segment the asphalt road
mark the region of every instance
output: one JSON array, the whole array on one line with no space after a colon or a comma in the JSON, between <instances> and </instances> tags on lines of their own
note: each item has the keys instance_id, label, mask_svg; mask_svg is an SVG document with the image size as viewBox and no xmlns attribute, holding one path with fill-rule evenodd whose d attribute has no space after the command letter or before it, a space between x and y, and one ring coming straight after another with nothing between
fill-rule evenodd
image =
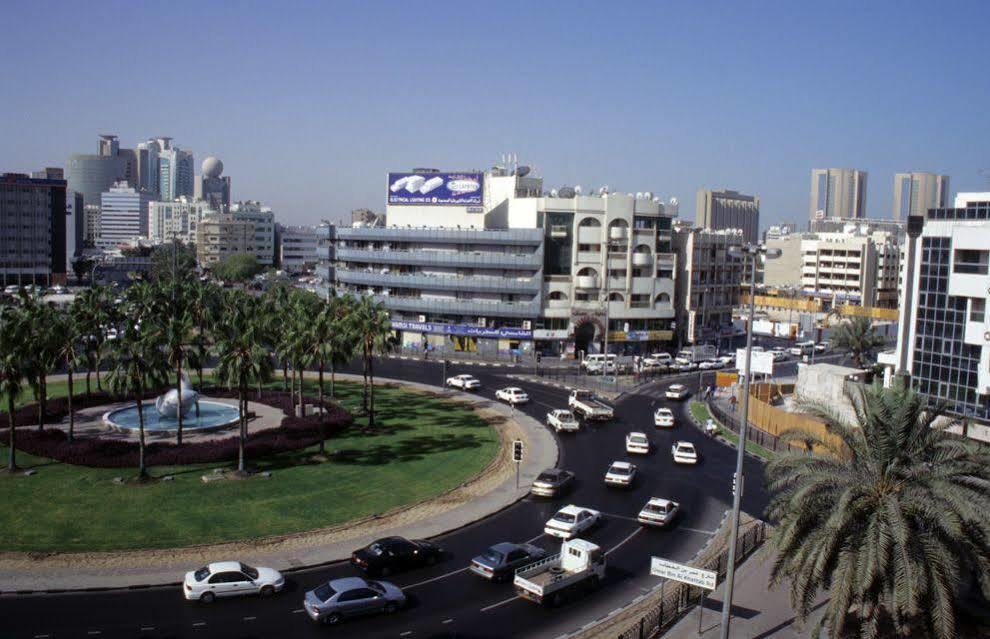
<instances>
[{"instance_id":1,"label":"asphalt road","mask_svg":"<svg viewBox=\"0 0 990 639\"><path fill-rule=\"evenodd\" d=\"M184 601L177 587L93 593L0 596L0 637L39 639L69 637L317 637L331 633L340 636L419 638L428 637L555 637L610 612L652 587L658 580L648 574L651 554L681 561L689 560L714 532L731 501L730 492L736 451L705 436L687 422L687 403L669 402L661 397L669 381L662 381L623 397L616 403L616 420L561 437L561 466L577 473L578 482L570 494L555 500L528 498L480 522L435 539L449 555L434 567L406 572L389 579L405 589L411 603L396 615L350 620L333 629L312 622L302 610L302 593L328 579L357 574L347 563L290 573L286 591L266 601L253 598L222 600L208 606ZM488 546L501 541L532 542L557 552L560 543L542 534L544 524L559 507L569 503L593 507L606 515L604 523L583 536L607 549L608 573L599 591L555 609L546 609L515 597L511 584L490 584L465 570L470 559ZM482 396L493 398L495 389L511 385L525 388L532 401L520 409L542 422L549 409L566 407L566 391L503 378L501 370L466 366L448 368L447 376L469 371L482 381ZM681 503L682 515L668 530L645 529L635 522L635 516L651 495L670 498ZM393 360L375 364L378 376L440 383L440 363ZM759 516L767 504L761 463L747 457L743 509ZM635 485L629 490L606 488L602 478L611 461L625 459L635 462L639 470ZM696 467L673 465L669 448L678 438L694 442L702 459ZM654 450L647 456L628 456L624 449L624 435L634 429L648 433ZM668 405L679 415L676 428L662 431L653 427L653 409ZM697 373L677 380L696 387ZM778 374L788 374L784 365Z\"/></svg>"}]
</instances>

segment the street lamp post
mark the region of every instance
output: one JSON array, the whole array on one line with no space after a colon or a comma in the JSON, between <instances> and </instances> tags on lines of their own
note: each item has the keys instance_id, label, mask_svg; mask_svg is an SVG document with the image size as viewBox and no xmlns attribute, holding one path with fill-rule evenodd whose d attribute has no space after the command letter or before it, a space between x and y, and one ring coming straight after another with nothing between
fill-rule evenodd
<instances>
[{"instance_id":1,"label":"street lamp post","mask_svg":"<svg viewBox=\"0 0 990 639\"><path fill-rule=\"evenodd\" d=\"M752 376L751 361L753 334L753 325L755 314L755 275L757 262L762 255L766 260L780 257L781 250L753 244L748 244L743 246L730 248L729 255L734 258L746 260L748 267L751 261L751 274L749 304L749 314L746 337L745 372L735 475L735 486L731 519L730 541L721 619L720 639L728 639L730 630L731 614L741 501L741 496L744 483L743 469L747 437L750 381Z\"/></svg>"}]
</instances>

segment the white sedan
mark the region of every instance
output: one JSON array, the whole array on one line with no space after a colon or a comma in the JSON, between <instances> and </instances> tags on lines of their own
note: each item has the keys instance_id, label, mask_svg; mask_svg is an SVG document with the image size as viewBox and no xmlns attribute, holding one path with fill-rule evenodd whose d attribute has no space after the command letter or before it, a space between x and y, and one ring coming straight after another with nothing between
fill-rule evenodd
<instances>
[{"instance_id":1,"label":"white sedan","mask_svg":"<svg viewBox=\"0 0 990 639\"><path fill-rule=\"evenodd\" d=\"M463 390L477 390L481 386L480 381L471 375L467 374L462 374L446 379L446 385L452 387L459 388Z\"/></svg>"},{"instance_id":2,"label":"white sedan","mask_svg":"<svg viewBox=\"0 0 990 639\"><path fill-rule=\"evenodd\" d=\"M547 523L544 530L545 534L558 538L566 540L572 539L593 526L601 519L600 511L574 505L568 505L558 511Z\"/></svg>"},{"instance_id":3,"label":"white sedan","mask_svg":"<svg viewBox=\"0 0 990 639\"><path fill-rule=\"evenodd\" d=\"M639 432L630 432L626 437L626 451L630 454L649 454L650 450L650 442L645 433Z\"/></svg>"},{"instance_id":4,"label":"white sedan","mask_svg":"<svg viewBox=\"0 0 990 639\"><path fill-rule=\"evenodd\" d=\"M271 568L255 567L236 561L214 562L195 571L186 572L183 587L184 598L209 604L219 597L227 597L254 594L264 596L271 596L285 587L285 580L281 573Z\"/></svg>"},{"instance_id":5,"label":"white sedan","mask_svg":"<svg viewBox=\"0 0 990 639\"><path fill-rule=\"evenodd\" d=\"M637 519L643 525L660 527L668 524L676 517L679 512L679 503L662 498L652 497L639 513Z\"/></svg>"},{"instance_id":6,"label":"white sedan","mask_svg":"<svg viewBox=\"0 0 990 639\"><path fill-rule=\"evenodd\" d=\"M667 399L680 400L686 399L689 395L687 387L681 384L674 384L666 389L665 396Z\"/></svg>"},{"instance_id":7,"label":"white sedan","mask_svg":"<svg viewBox=\"0 0 990 639\"><path fill-rule=\"evenodd\" d=\"M516 387L510 387L501 389L495 392L496 399L504 401L513 405L529 402L528 394L520 388Z\"/></svg>"},{"instance_id":8,"label":"white sedan","mask_svg":"<svg viewBox=\"0 0 990 639\"><path fill-rule=\"evenodd\" d=\"M616 461L611 464L606 473L604 480L607 485L611 486L628 487L632 485L636 474L636 466L631 463L623 461Z\"/></svg>"},{"instance_id":9,"label":"white sedan","mask_svg":"<svg viewBox=\"0 0 990 639\"><path fill-rule=\"evenodd\" d=\"M659 428L672 428L675 424L674 416L671 410L672 409L660 407L655 411L654 418L655 426Z\"/></svg>"},{"instance_id":10,"label":"white sedan","mask_svg":"<svg viewBox=\"0 0 990 639\"><path fill-rule=\"evenodd\" d=\"M699 370L712 370L721 368L723 365L719 360L715 359L701 361L698 366Z\"/></svg>"},{"instance_id":11,"label":"white sedan","mask_svg":"<svg viewBox=\"0 0 990 639\"><path fill-rule=\"evenodd\" d=\"M697 463L698 459L697 451L692 443L685 441L677 441L671 448L672 455L674 463L693 465Z\"/></svg>"}]
</instances>

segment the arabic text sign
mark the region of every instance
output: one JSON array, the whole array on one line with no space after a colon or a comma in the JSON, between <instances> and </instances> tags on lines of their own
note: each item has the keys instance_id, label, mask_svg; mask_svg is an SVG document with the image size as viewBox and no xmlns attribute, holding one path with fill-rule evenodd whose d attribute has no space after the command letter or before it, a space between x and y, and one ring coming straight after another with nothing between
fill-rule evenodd
<instances>
[{"instance_id":1,"label":"arabic text sign","mask_svg":"<svg viewBox=\"0 0 990 639\"><path fill-rule=\"evenodd\" d=\"M407 330L428 333L435 333L459 336L468 336L482 338L520 339L532 339L532 331L524 329L508 327L500 328L491 328L468 325L457 325L436 323L416 322L401 320L391 320L391 328L395 330Z\"/></svg>"},{"instance_id":2,"label":"arabic text sign","mask_svg":"<svg viewBox=\"0 0 990 639\"><path fill-rule=\"evenodd\" d=\"M446 173L426 171L419 173L392 172L388 174L387 201L389 205L453 205L473 207L481 207L483 203L483 174L475 172ZM483 207L478 210L483 213Z\"/></svg>"},{"instance_id":3,"label":"arabic text sign","mask_svg":"<svg viewBox=\"0 0 990 639\"><path fill-rule=\"evenodd\" d=\"M693 567L657 557L651 557L651 575L674 580L709 590L715 590L717 583L716 572Z\"/></svg>"}]
</instances>

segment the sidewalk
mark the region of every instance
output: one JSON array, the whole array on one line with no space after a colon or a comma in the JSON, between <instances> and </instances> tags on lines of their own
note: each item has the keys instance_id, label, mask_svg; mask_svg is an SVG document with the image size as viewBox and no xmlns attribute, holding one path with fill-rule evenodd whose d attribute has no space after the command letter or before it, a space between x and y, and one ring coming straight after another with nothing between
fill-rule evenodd
<instances>
[{"instance_id":1,"label":"sidewalk","mask_svg":"<svg viewBox=\"0 0 990 639\"><path fill-rule=\"evenodd\" d=\"M516 485L515 464L511 462L511 445L504 445L488 471L453 490L426 501L380 515L322 530L273 538L236 541L224 544L161 550L55 554L36 557L28 553L0 553L0 591L25 593L42 591L129 588L178 583L184 572L190 568L227 557L288 571L347 559L353 550L385 535L400 535L409 538L435 537L471 524L511 505L528 494L529 485L543 469L555 466L558 456L556 440L541 423L503 404L468 394L400 380L376 378L376 383L401 385L471 404L485 417L495 418L503 441L521 438L526 442L526 454L520 468L519 489ZM360 376L337 375L344 378Z\"/></svg>"},{"instance_id":2,"label":"sidewalk","mask_svg":"<svg viewBox=\"0 0 990 639\"><path fill-rule=\"evenodd\" d=\"M828 596L821 594L815 601L814 612L804 624L800 623L790 605L789 598L789 583L785 582L773 590L767 588L771 566L772 549L766 544L736 570L730 633L731 638L762 639L791 639L806 638L817 622ZM706 601L701 623L703 633L699 634L699 619L697 606L663 635L664 639L711 639L719 637L721 610L724 590L721 585Z\"/></svg>"}]
</instances>

